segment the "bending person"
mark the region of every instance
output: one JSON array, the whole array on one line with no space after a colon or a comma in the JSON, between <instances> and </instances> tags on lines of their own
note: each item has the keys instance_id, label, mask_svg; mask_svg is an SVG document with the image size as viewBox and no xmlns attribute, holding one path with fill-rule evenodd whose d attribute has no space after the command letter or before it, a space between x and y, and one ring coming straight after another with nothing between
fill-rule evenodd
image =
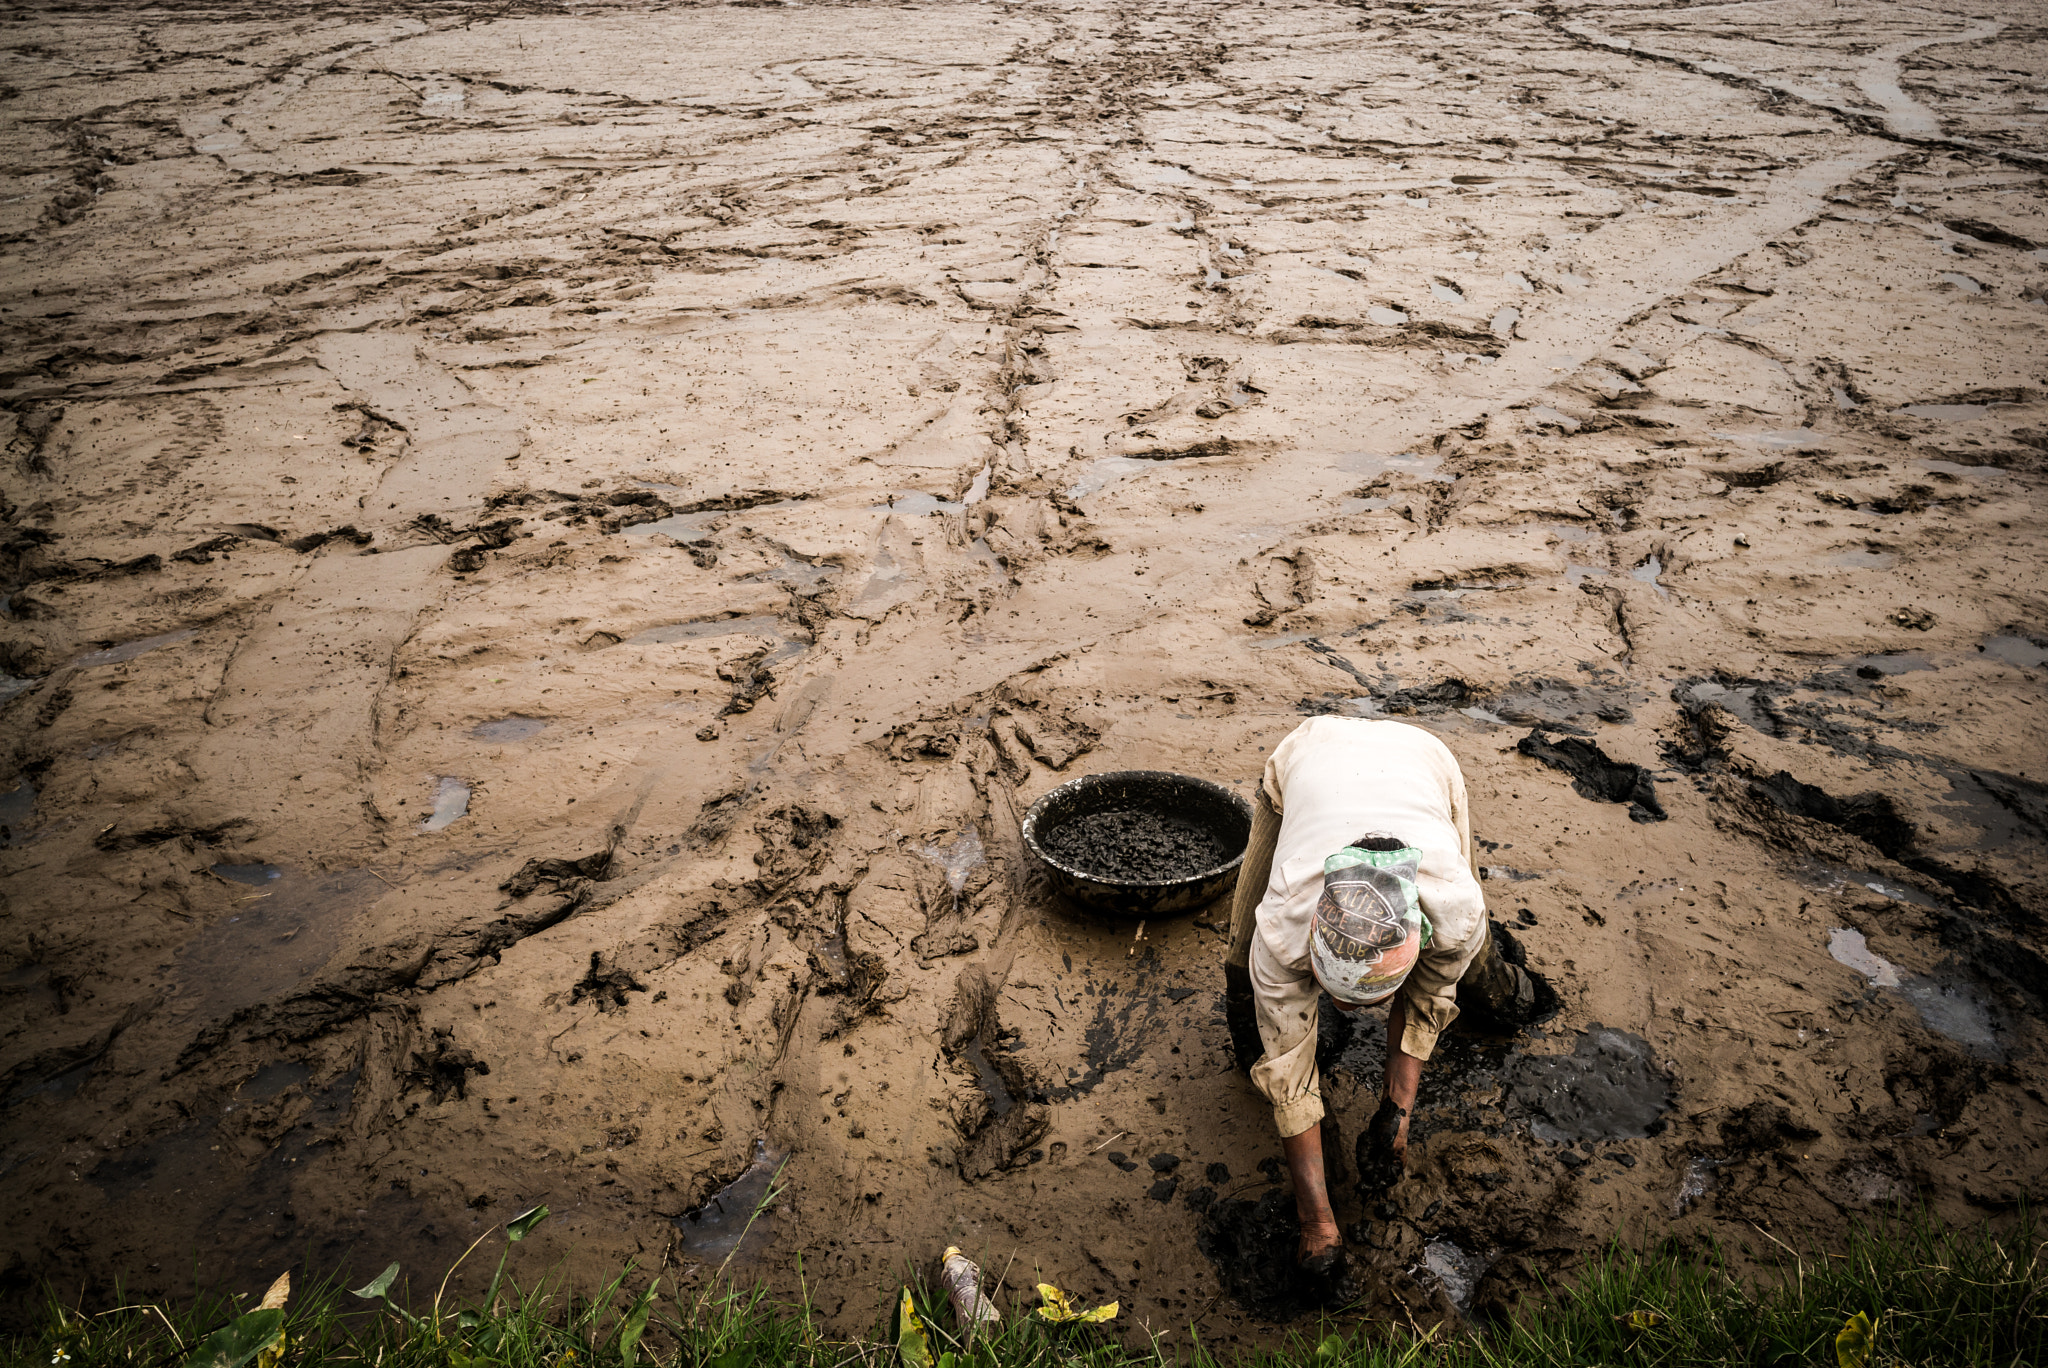
<instances>
[{"instance_id":1,"label":"bending person","mask_svg":"<svg viewBox=\"0 0 2048 1368\"><path fill-rule=\"evenodd\" d=\"M1361 1186L1382 1188L1400 1177L1421 1069L1458 1011L1456 995L1461 979L1503 1020L1526 1021L1536 1001L1530 976L1494 951L1474 860L1464 780L1455 759L1440 741L1423 729L1391 721L1320 717L1304 722L1285 738L1267 762L1234 902L1228 978L1249 983L1263 1055L1251 1069L1251 1080L1271 1102L1294 1187L1302 1232L1297 1259L1305 1272L1326 1276L1341 1268L1345 1251L1326 1187L1320 1127L1324 1112L1315 1057L1320 989L1345 1012L1388 1007L1388 1048L1383 1097L1360 1145Z\"/></svg>"}]
</instances>

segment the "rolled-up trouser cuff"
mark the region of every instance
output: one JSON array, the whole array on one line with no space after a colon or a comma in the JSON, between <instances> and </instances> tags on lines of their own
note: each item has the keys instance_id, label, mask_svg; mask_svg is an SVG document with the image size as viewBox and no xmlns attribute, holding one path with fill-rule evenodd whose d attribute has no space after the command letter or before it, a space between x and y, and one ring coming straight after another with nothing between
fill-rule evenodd
<instances>
[{"instance_id":1,"label":"rolled-up trouser cuff","mask_svg":"<svg viewBox=\"0 0 2048 1368\"><path fill-rule=\"evenodd\" d=\"M1269 1048L1251 1071L1251 1082L1273 1105L1277 1132L1285 1139L1319 1124L1324 1114L1315 1055L1317 1036L1312 999L1305 1032L1294 1040L1270 1042L1284 1047L1276 1054Z\"/></svg>"}]
</instances>

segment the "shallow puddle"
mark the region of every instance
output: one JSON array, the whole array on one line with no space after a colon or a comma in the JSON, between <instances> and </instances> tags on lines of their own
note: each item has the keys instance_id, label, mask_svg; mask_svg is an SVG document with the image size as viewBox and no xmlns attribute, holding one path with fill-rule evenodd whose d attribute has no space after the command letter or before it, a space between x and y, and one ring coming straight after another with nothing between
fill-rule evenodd
<instances>
[{"instance_id":1,"label":"shallow puddle","mask_svg":"<svg viewBox=\"0 0 2048 1368\"><path fill-rule=\"evenodd\" d=\"M774 1191L775 1179L785 1159L786 1152L770 1150L764 1141L756 1140L753 1160L740 1176L693 1211L674 1219L678 1232L677 1244L684 1254L706 1262L721 1261L736 1252L747 1235L764 1227L768 1216L764 1207Z\"/></svg>"},{"instance_id":2,"label":"shallow puddle","mask_svg":"<svg viewBox=\"0 0 2048 1368\"><path fill-rule=\"evenodd\" d=\"M1443 302L1457 304L1465 303L1465 297L1463 293L1452 285L1439 281L1431 283L1430 290L1433 297Z\"/></svg>"},{"instance_id":3,"label":"shallow puddle","mask_svg":"<svg viewBox=\"0 0 2048 1368\"><path fill-rule=\"evenodd\" d=\"M1465 1250L1449 1239L1439 1237L1426 1243L1424 1247L1424 1265L1435 1277L1460 1313L1470 1312L1473 1295L1491 1264L1490 1260Z\"/></svg>"},{"instance_id":4,"label":"shallow puddle","mask_svg":"<svg viewBox=\"0 0 2048 1368\"><path fill-rule=\"evenodd\" d=\"M1522 315L1520 310L1512 307L1503 307L1494 314L1489 324L1489 329L1497 338L1512 338Z\"/></svg>"},{"instance_id":5,"label":"shallow puddle","mask_svg":"<svg viewBox=\"0 0 2048 1368\"><path fill-rule=\"evenodd\" d=\"M1404 324L1409 321L1409 316L1406 312L1385 306L1371 306L1365 311L1370 322L1383 326L1396 326Z\"/></svg>"},{"instance_id":6,"label":"shallow puddle","mask_svg":"<svg viewBox=\"0 0 2048 1368\"><path fill-rule=\"evenodd\" d=\"M998 1118L1005 1116L1014 1108L1015 1101L1005 1080L987 1059L985 1042L979 1035L967 1040L961 1051L976 1071L978 1084L989 1099L991 1115Z\"/></svg>"},{"instance_id":7,"label":"shallow puddle","mask_svg":"<svg viewBox=\"0 0 2048 1368\"><path fill-rule=\"evenodd\" d=\"M11 846L20 843L27 833L35 811L36 791L32 783L26 779L21 779L9 790L0 794L0 844Z\"/></svg>"},{"instance_id":8,"label":"shallow puddle","mask_svg":"<svg viewBox=\"0 0 2048 1368\"><path fill-rule=\"evenodd\" d=\"M470 735L477 740L498 743L509 743L527 740L545 730L548 724L539 719L517 715L511 715L504 718L485 721L471 729Z\"/></svg>"},{"instance_id":9,"label":"shallow puddle","mask_svg":"<svg viewBox=\"0 0 2048 1368\"><path fill-rule=\"evenodd\" d=\"M1851 885L1866 889L1886 898L1932 909L1942 907L1941 902L1909 886L1889 883L1871 872L1842 870L1827 866L1812 866L1810 877L1827 892L1836 893Z\"/></svg>"},{"instance_id":10,"label":"shallow puddle","mask_svg":"<svg viewBox=\"0 0 2048 1368\"><path fill-rule=\"evenodd\" d=\"M186 641L197 635L197 629L185 629L135 640L87 653L76 658L70 663L76 668L87 668L129 661L160 647Z\"/></svg>"},{"instance_id":11,"label":"shallow puddle","mask_svg":"<svg viewBox=\"0 0 2048 1368\"><path fill-rule=\"evenodd\" d=\"M2014 665L2029 669L2041 669L2048 666L2048 648L2026 637L2012 634L1996 634L1986 638L1980 647L1984 653Z\"/></svg>"},{"instance_id":12,"label":"shallow puddle","mask_svg":"<svg viewBox=\"0 0 2048 1368\"><path fill-rule=\"evenodd\" d=\"M1967 294L1980 295L1985 291L1982 283L1967 275L1957 272L1942 272L1940 278L1943 282Z\"/></svg>"},{"instance_id":13,"label":"shallow puddle","mask_svg":"<svg viewBox=\"0 0 2048 1368\"><path fill-rule=\"evenodd\" d=\"M466 102L466 88L460 80L449 78L429 78L422 83L420 98L421 113L429 117L450 117L461 112Z\"/></svg>"},{"instance_id":14,"label":"shallow puddle","mask_svg":"<svg viewBox=\"0 0 2048 1368\"><path fill-rule=\"evenodd\" d=\"M464 780L450 776L443 776L438 780L432 812L421 824L422 831L437 831L445 828L466 815L472 790Z\"/></svg>"},{"instance_id":15,"label":"shallow puddle","mask_svg":"<svg viewBox=\"0 0 2048 1368\"><path fill-rule=\"evenodd\" d=\"M621 645L650 645L715 636L742 634L785 639L783 625L779 618L765 615L748 616L684 622L648 629L625 639Z\"/></svg>"},{"instance_id":16,"label":"shallow puddle","mask_svg":"<svg viewBox=\"0 0 2048 1368\"><path fill-rule=\"evenodd\" d=\"M1067 498L1077 500L1089 497L1120 482L1124 479L1154 469L1158 463L1131 457L1114 456L1098 458L1088 463L1081 478L1066 490Z\"/></svg>"},{"instance_id":17,"label":"shallow puddle","mask_svg":"<svg viewBox=\"0 0 2048 1368\"><path fill-rule=\"evenodd\" d=\"M1815 678L1813 683L1821 684L1851 672L1858 679L1867 681L1910 672L1932 670L1936 667L1923 656L1908 652L1895 652L1846 659L1834 670Z\"/></svg>"},{"instance_id":18,"label":"shallow puddle","mask_svg":"<svg viewBox=\"0 0 2048 1368\"><path fill-rule=\"evenodd\" d=\"M2008 472L2005 467L1990 465L1966 465L1944 460L1923 458L1916 460L1916 464L1931 472L1968 478L1988 479L2003 476Z\"/></svg>"},{"instance_id":19,"label":"shallow puddle","mask_svg":"<svg viewBox=\"0 0 2048 1368\"><path fill-rule=\"evenodd\" d=\"M741 577L742 582L771 582L783 584L803 593L813 592L841 573L841 566L834 564L814 564L795 555L784 553L782 564Z\"/></svg>"},{"instance_id":20,"label":"shallow puddle","mask_svg":"<svg viewBox=\"0 0 2048 1368\"><path fill-rule=\"evenodd\" d=\"M622 534L632 536L664 535L677 542L686 544L700 542L710 535L708 525L716 519L726 515L725 509L672 515L663 518L622 528Z\"/></svg>"},{"instance_id":21,"label":"shallow puddle","mask_svg":"<svg viewBox=\"0 0 2048 1368\"><path fill-rule=\"evenodd\" d=\"M1746 433L1715 431L1709 435L1721 440L1751 443L1764 450L1795 452L1825 450L1828 440L1821 434L1808 429L1790 429Z\"/></svg>"},{"instance_id":22,"label":"shallow puddle","mask_svg":"<svg viewBox=\"0 0 2048 1368\"><path fill-rule=\"evenodd\" d=\"M294 1061L277 1061L263 1066L237 1090L237 1098L250 1103L268 1101L293 1085L302 1085L312 1076L308 1065Z\"/></svg>"},{"instance_id":23,"label":"shallow puddle","mask_svg":"<svg viewBox=\"0 0 2048 1368\"><path fill-rule=\"evenodd\" d=\"M2004 1055L1998 1025L1989 1006L1956 984L1944 983L1931 976L1907 973L1870 949L1863 933L1849 927L1830 930L1827 949L1832 958L1866 978L1872 988L1895 990L1914 1006L1927 1028L1985 1057L1998 1058Z\"/></svg>"},{"instance_id":24,"label":"shallow puddle","mask_svg":"<svg viewBox=\"0 0 2048 1368\"><path fill-rule=\"evenodd\" d=\"M1333 462L1334 468L1341 473L1370 479L1385 473L1400 473L1444 483L1455 483L1455 477L1439 472L1440 457L1409 452L1391 454L1359 451L1339 454Z\"/></svg>"},{"instance_id":25,"label":"shallow puddle","mask_svg":"<svg viewBox=\"0 0 2048 1368\"><path fill-rule=\"evenodd\" d=\"M218 863L209 867L211 872L226 880L256 887L265 887L283 876L283 867L271 864L234 864Z\"/></svg>"},{"instance_id":26,"label":"shallow puddle","mask_svg":"<svg viewBox=\"0 0 2048 1368\"><path fill-rule=\"evenodd\" d=\"M986 862L985 848L977 830L970 828L959 832L951 842L943 845L935 842L919 848L918 853L941 867L957 904L964 891L966 882L972 870Z\"/></svg>"},{"instance_id":27,"label":"shallow puddle","mask_svg":"<svg viewBox=\"0 0 2048 1368\"><path fill-rule=\"evenodd\" d=\"M1700 1199L1712 1191L1716 1185L1716 1171L1725 1161L1695 1154L1689 1161L1678 1191L1673 1200L1672 1213L1674 1218L1681 1216Z\"/></svg>"},{"instance_id":28,"label":"shallow puddle","mask_svg":"<svg viewBox=\"0 0 2048 1368\"><path fill-rule=\"evenodd\" d=\"M1670 595L1668 589L1661 583L1662 563L1659 556L1653 554L1630 570L1630 577L1639 582L1650 584L1656 591L1660 599L1669 599Z\"/></svg>"},{"instance_id":29,"label":"shallow puddle","mask_svg":"<svg viewBox=\"0 0 2048 1368\"><path fill-rule=\"evenodd\" d=\"M325 964L338 949L351 915L371 904L386 886L366 870L311 874L273 865L218 866L216 873L252 888L219 920L199 931L177 954L175 962L179 996L191 1004L202 1019L215 1019L290 991Z\"/></svg>"}]
</instances>

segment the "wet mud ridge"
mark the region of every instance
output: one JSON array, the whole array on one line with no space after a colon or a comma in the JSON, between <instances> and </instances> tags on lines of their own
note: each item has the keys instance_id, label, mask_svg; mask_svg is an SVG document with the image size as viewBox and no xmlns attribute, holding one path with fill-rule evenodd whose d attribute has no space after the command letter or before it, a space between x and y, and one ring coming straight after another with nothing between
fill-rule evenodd
<instances>
[{"instance_id":1,"label":"wet mud ridge","mask_svg":"<svg viewBox=\"0 0 2048 1368\"><path fill-rule=\"evenodd\" d=\"M2002 13L1794 3L1726 15L1694 9L944 3L874 16L835 5L323 7L313 21L176 8L8 15L0 276L0 986L0 1317L31 1315L36 1284L150 1296L266 1286L284 1263L445 1266L490 1225L545 1200L537 1255L579 1282L628 1262L694 1289L726 1269L864 1326L876 1288L950 1244L1124 1310L1174 1344L1269 1345L1340 1292L1290 1280L1292 1207L1269 1109L1239 1071L1257 1030L1223 973L1226 907L1129 924L1062 905L1018 831L1033 801L1081 774L1170 769L1253 793L1266 758L1304 715L1389 719L1431 730L1459 760L1488 915L1541 982L1539 1021L1510 1030L1463 1010L1429 1061L1402 1180L1361 1193L1355 1144L1378 1104L1384 1028L1325 1012L1319 1053L1334 1185L1366 1296L1343 1315L1407 1326L1499 1315L1628 1228L1722 1243L1820 1231L1900 1201L1996 1223L2048 1185L2048 1109L2037 1088L2048 987L2048 591L2041 574L2048 403L2035 360L2047 285L2035 32ZM1213 863L1188 831L1109 818L1082 842L1126 870Z\"/></svg>"}]
</instances>

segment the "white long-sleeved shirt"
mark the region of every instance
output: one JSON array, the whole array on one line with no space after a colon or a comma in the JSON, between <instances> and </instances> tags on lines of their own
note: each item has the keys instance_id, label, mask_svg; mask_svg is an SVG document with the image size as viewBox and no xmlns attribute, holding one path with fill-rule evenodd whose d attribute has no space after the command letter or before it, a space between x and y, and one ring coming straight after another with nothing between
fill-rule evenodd
<instances>
[{"instance_id":1,"label":"white long-sleeved shirt","mask_svg":"<svg viewBox=\"0 0 2048 1368\"><path fill-rule=\"evenodd\" d=\"M1309 938L1313 914L1323 888L1323 860L1366 834L1387 833L1422 851L1416 891L1434 934L1400 991L1408 1011L1400 1049L1412 1057L1427 1060L1440 1033L1456 1017L1455 988L1488 933L1484 905L1475 869L1464 783L1456 760L1442 742L1425 730L1399 722L1320 716L1302 723L1278 745L1265 768L1262 788L1282 819L1266 891L1259 905L1249 964L1264 1055L1252 1071L1252 1080L1273 1104L1280 1135L1293 1136L1320 1122L1323 1114L1315 1055L1318 986L1309 966Z\"/></svg>"}]
</instances>

